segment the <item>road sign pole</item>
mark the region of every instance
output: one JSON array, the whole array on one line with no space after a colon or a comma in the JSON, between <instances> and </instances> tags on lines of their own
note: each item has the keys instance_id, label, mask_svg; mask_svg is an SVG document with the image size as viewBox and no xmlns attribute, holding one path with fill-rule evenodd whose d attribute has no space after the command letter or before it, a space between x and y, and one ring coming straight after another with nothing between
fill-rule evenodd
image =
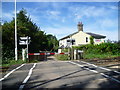
<instances>
[{"instance_id":1,"label":"road sign pole","mask_svg":"<svg viewBox=\"0 0 120 90\"><path fill-rule=\"evenodd\" d=\"M28 58L28 44L29 42L28 41L29 37L27 35L27 60Z\"/></svg>"},{"instance_id":2,"label":"road sign pole","mask_svg":"<svg viewBox=\"0 0 120 90\"><path fill-rule=\"evenodd\" d=\"M17 28L16 15L16 0L15 1L15 60L18 60L18 56L17 47Z\"/></svg>"}]
</instances>

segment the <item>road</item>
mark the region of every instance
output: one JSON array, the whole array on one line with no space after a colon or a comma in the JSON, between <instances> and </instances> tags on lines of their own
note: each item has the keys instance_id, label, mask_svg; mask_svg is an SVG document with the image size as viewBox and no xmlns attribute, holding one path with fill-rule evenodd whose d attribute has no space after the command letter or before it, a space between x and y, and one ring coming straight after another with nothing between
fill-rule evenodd
<instances>
[{"instance_id":1,"label":"road","mask_svg":"<svg viewBox=\"0 0 120 90\"><path fill-rule=\"evenodd\" d=\"M13 88L17 90L35 89L46 88L120 88L120 77L119 79L120 73L116 71L112 71L109 69L108 69L84 62L78 61L59 61L52 58L54 57L50 57L49 56L48 61L45 61L37 63L25 64L18 68L17 69L15 68L12 73L10 73L12 70L6 73L1 80L2 84L2 88L3 90L7 90L9 88ZM6 77L4 76L7 75Z\"/></svg>"}]
</instances>

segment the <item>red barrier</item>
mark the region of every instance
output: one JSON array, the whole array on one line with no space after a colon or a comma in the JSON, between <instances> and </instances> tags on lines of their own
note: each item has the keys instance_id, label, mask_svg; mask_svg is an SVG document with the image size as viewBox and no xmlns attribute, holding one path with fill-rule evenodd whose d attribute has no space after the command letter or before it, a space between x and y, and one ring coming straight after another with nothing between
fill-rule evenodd
<instances>
[{"instance_id":1,"label":"red barrier","mask_svg":"<svg viewBox=\"0 0 120 90\"><path fill-rule=\"evenodd\" d=\"M44 53L40 53L40 55L47 55Z\"/></svg>"},{"instance_id":2,"label":"red barrier","mask_svg":"<svg viewBox=\"0 0 120 90\"><path fill-rule=\"evenodd\" d=\"M61 53L59 54L63 54L65 53Z\"/></svg>"},{"instance_id":3,"label":"red barrier","mask_svg":"<svg viewBox=\"0 0 120 90\"><path fill-rule=\"evenodd\" d=\"M55 53L30 53L27 55L55 55Z\"/></svg>"},{"instance_id":4,"label":"red barrier","mask_svg":"<svg viewBox=\"0 0 120 90\"><path fill-rule=\"evenodd\" d=\"M54 55L56 53L50 53L50 55Z\"/></svg>"},{"instance_id":5,"label":"red barrier","mask_svg":"<svg viewBox=\"0 0 120 90\"><path fill-rule=\"evenodd\" d=\"M34 55L34 53L28 53L28 55Z\"/></svg>"}]
</instances>

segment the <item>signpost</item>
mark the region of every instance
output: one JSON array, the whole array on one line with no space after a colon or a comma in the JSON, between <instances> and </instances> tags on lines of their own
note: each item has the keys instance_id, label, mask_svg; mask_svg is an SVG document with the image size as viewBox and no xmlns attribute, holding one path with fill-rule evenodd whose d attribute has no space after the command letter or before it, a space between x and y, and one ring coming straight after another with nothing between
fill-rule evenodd
<instances>
[{"instance_id":1,"label":"signpost","mask_svg":"<svg viewBox=\"0 0 120 90\"><path fill-rule=\"evenodd\" d=\"M16 0L15 1L15 60L18 60L18 54L17 49L18 51L17 44L17 24L16 11Z\"/></svg>"},{"instance_id":2,"label":"signpost","mask_svg":"<svg viewBox=\"0 0 120 90\"><path fill-rule=\"evenodd\" d=\"M27 45L27 60L28 58L28 44L30 44L30 40L31 38L27 36L28 37L20 37L19 44L22 45Z\"/></svg>"}]
</instances>

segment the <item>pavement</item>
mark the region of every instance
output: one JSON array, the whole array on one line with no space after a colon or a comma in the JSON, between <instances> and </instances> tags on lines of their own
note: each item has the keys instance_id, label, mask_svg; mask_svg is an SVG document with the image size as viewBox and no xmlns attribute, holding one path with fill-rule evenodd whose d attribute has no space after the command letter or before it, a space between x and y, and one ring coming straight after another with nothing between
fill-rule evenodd
<instances>
[{"instance_id":1,"label":"pavement","mask_svg":"<svg viewBox=\"0 0 120 90\"><path fill-rule=\"evenodd\" d=\"M31 90L45 88L84 88L82 89L91 88L100 88L98 89L107 88L120 88L120 72L114 70L114 71L105 67L95 66L97 65L86 63L87 62L75 61L60 61L56 60L53 56L49 56L47 61L45 61L37 63L26 64L17 69L13 70L12 74L11 71L7 72L3 77L3 79L0 79L2 83L2 90L6 90L10 88L13 88L17 90ZM4 76L7 75L6 77Z\"/></svg>"}]
</instances>

